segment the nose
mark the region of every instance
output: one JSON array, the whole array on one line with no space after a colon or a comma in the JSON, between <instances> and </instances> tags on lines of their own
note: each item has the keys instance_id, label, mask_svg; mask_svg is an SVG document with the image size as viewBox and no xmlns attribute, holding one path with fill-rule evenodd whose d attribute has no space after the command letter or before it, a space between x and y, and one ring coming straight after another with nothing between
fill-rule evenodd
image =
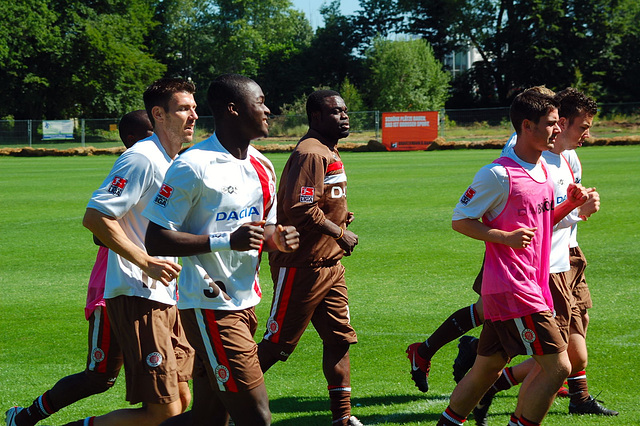
<instances>
[{"instance_id":1,"label":"nose","mask_svg":"<svg viewBox=\"0 0 640 426\"><path fill-rule=\"evenodd\" d=\"M191 117L193 120L197 120L199 118L198 114L197 114L195 109L190 110L192 111Z\"/></svg>"}]
</instances>

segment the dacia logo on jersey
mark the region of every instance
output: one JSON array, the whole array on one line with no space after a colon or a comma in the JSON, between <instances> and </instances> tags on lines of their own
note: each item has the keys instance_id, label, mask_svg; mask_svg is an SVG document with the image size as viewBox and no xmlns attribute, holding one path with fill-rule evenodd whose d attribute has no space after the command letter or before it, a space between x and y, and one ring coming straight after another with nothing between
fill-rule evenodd
<instances>
[{"instance_id":1,"label":"dacia logo on jersey","mask_svg":"<svg viewBox=\"0 0 640 426\"><path fill-rule=\"evenodd\" d=\"M162 207L166 207L168 200L173 192L173 188L167 184L163 184L160 189L154 201L154 203L159 205Z\"/></svg>"},{"instance_id":2,"label":"dacia logo on jersey","mask_svg":"<svg viewBox=\"0 0 640 426\"><path fill-rule=\"evenodd\" d=\"M471 199L475 196L476 192L473 188L469 187L468 188L461 198L460 201L461 204L466 205L471 201Z\"/></svg>"},{"instance_id":3,"label":"dacia logo on jersey","mask_svg":"<svg viewBox=\"0 0 640 426\"><path fill-rule=\"evenodd\" d=\"M127 179L117 176L115 176L110 185L107 191L112 194L119 197L122 193L128 181Z\"/></svg>"},{"instance_id":4,"label":"dacia logo on jersey","mask_svg":"<svg viewBox=\"0 0 640 426\"><path fill-rule=\"evenodd\" d=\"M544 200L543 202L537 204L537 208L536 209L538 214L541 214L545 212L553 210L553 204L552 202L548 200Z\"/></svg>"},{"instance_id":5,"label":"dacia logo on jersey","mask_svg":"<svg viewBox=\"0 0 640 426\"><path fill-rule=\"evenodd\" d=\"M260 216L259 210L255 207L249 207L239 211L239 212L235 211L225 212L218 212L216 215L216 221L225 221L237 220L252 216L252 215L256 215Z\"/></svg>"},{"instance_id":6,"label":"dacia logo on jersey","mask_svg":"<svg viewBox=\"0 0 640 426\"><path fill-rule=\"evenodd\" d=\"M558 205L567 200L567 195L563 195L565 196L560 196L556 197L556 205Z\"/></svg>"}]
</instances>

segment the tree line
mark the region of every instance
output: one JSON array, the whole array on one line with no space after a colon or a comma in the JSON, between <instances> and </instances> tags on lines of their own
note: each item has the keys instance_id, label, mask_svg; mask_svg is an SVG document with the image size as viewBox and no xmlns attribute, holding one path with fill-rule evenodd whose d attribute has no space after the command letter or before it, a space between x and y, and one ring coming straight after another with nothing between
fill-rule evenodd
<instances>
[{"instance_id":1,"label":"tree line","mask_svg":"<svg viewBox=\"0 0 640 426\"><path fill-rule=\"evenodd\" d=\"M191 78L198 87L197 100L203 114L207 114L205 96L209 80L222 73L233 72L247 75L261 84L273 113L302 112L303 98L315 88L326 87L340 90L351 110L431 110L508 105L515 94L527 87L543 83L555 90L574 85L602 102L640 100L640 87L633 81L640 70L640 54L636 48L640 39L640 1L624 0L359 0L360 8L352 15L341 15L338 0L325 3L320 10L325 24L314 31L305 15L294 8L290 0L3 0L0 4L0 79L0 118L24 118L115 117L142 106L141 94L150 82L165 75ZM445 56L475 48L480 58L468 71L454 77L442 67Z\"/></svg>"}]
</instances>

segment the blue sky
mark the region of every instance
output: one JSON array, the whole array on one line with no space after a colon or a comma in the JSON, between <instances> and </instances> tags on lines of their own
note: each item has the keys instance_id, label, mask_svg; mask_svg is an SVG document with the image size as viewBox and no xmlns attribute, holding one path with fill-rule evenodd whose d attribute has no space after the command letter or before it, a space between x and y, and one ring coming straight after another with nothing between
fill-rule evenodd
<instances>
[{"instance_id":1,"label":"blue sky","mask_svg":"<svg viewBox=\"0 0 640 426\"><path fill-rule=\"evenodd\" d=\"M311 24L314 29L323 26L323 22L319 10L323 3L329 3L329 0L292 0L293 7L305 13ZM340 2L342 15L348 15L353 14L354 11L360 9L358 0L341 0Z\"/></svg>"}]
</instances>

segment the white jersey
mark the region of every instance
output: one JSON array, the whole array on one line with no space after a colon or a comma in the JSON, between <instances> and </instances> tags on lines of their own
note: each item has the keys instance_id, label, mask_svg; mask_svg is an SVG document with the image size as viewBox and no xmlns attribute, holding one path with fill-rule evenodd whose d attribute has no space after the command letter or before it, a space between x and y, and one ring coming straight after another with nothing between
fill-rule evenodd
<instances>
[{"instance_id":1,"label":"white jersey","mask_svg":"<svg viewBox=\"0 0 640 426\"><path fill-rule=\"evenodd\" d=\"M513 152L513 147L514 147L517 140L517 133L513 132L503 148L501 152L501 156L504 157L510 157L511 152Z\"/></svg>"},{"instance_id":2,"label":"white jersey","mask_svg":"<svg viewBox=\"0 0 640 426\"><path fill-rule=\"evenodd\" d=\"M567 150L563 152L563 154L567 160L572 171L574 176L574 181L577 185L581 183L582 175L582 168L581 163L579 159L575 150ZM577 223L582 220L579 216L576 209L567 216L567 220L573 221L572 222L570 240L570 247L578 247L577 234Z\"/></svg>"},{"instance_id":3,"label":"white jersey","mask_svg":"<svg viewBox=\"0 0 640 426\"><path fill-rule=\"evenodd\" d=\"M275 171L270 161L254 148L249 146L247 158L243 160L237 159L224 148L215 135L197 144L181 155L168 170L163 185L154 201L150 203L144 213L148 219L167 229L201 235L236 231L243 223L265 220L267 224L276 224ZM258 276L260 259L260 250L240 251L224 249L217 251L183 258L183 267L179 280L180 295L178 305L180 309L195 308L221 310L241 310L254 306L260 301L261 293ZM216 297L212 291L210 285L215 283L222 291Z\"/></svg>"},{"instance_id":4,"label":"white jersey","mask_svg":"<svg viewBox=\"0 0 640 426\"><path fill-rule=\"evenodd\" d=\"M121 155L116 161L111 171L99 189L94 192L87 206L116 219L129 239L136 245L145 250L144 241L149 220L142 216L143 210L159 189L165 173L172 161L155 134L150 137L135 144ZM141 297L170 305L176 304L176 295L175 280L167 288L160 282L149 277L137 266L110 250L106 275L104 299L113 298L121 295ZM176 258L168 257L164 258L177 262Z\"/></svg>"},{"instance_id":5,"label":"white jersey","mask_svg":"<svg viewBox=\"0 0 640 426\"><path fill-rule=\"evenodd\" d=\"M562 154L556 154L550 151L545 151L541 154L545 160L554 185L554 205L556 207L565 202L567 198L567 187L574 181L574 177L567 161ZM554 226L552 240L550 259L550 273L558 273L570 270L569 253L569 245L571 229L571 222L562 221Z\"/></svg>"},{"instance_id":6,"label":"white jersey","mask_svg":"<svg viewBox=\"0 0 640 426\"><path fill-rule=\"evenodd\" d=\"M481 168L476 174L472 183L465 192L454 209L452 220L471 219L479 219L485 216L489 220L495 219L505 207L509 194L509 179L506 169L501 165L494 162ZM536 164L526 163L518 157L512 149L507 156L523 167L536 182L546 182L546 175L543 166L544 158Z\"/></svg>"}]
</instances>

